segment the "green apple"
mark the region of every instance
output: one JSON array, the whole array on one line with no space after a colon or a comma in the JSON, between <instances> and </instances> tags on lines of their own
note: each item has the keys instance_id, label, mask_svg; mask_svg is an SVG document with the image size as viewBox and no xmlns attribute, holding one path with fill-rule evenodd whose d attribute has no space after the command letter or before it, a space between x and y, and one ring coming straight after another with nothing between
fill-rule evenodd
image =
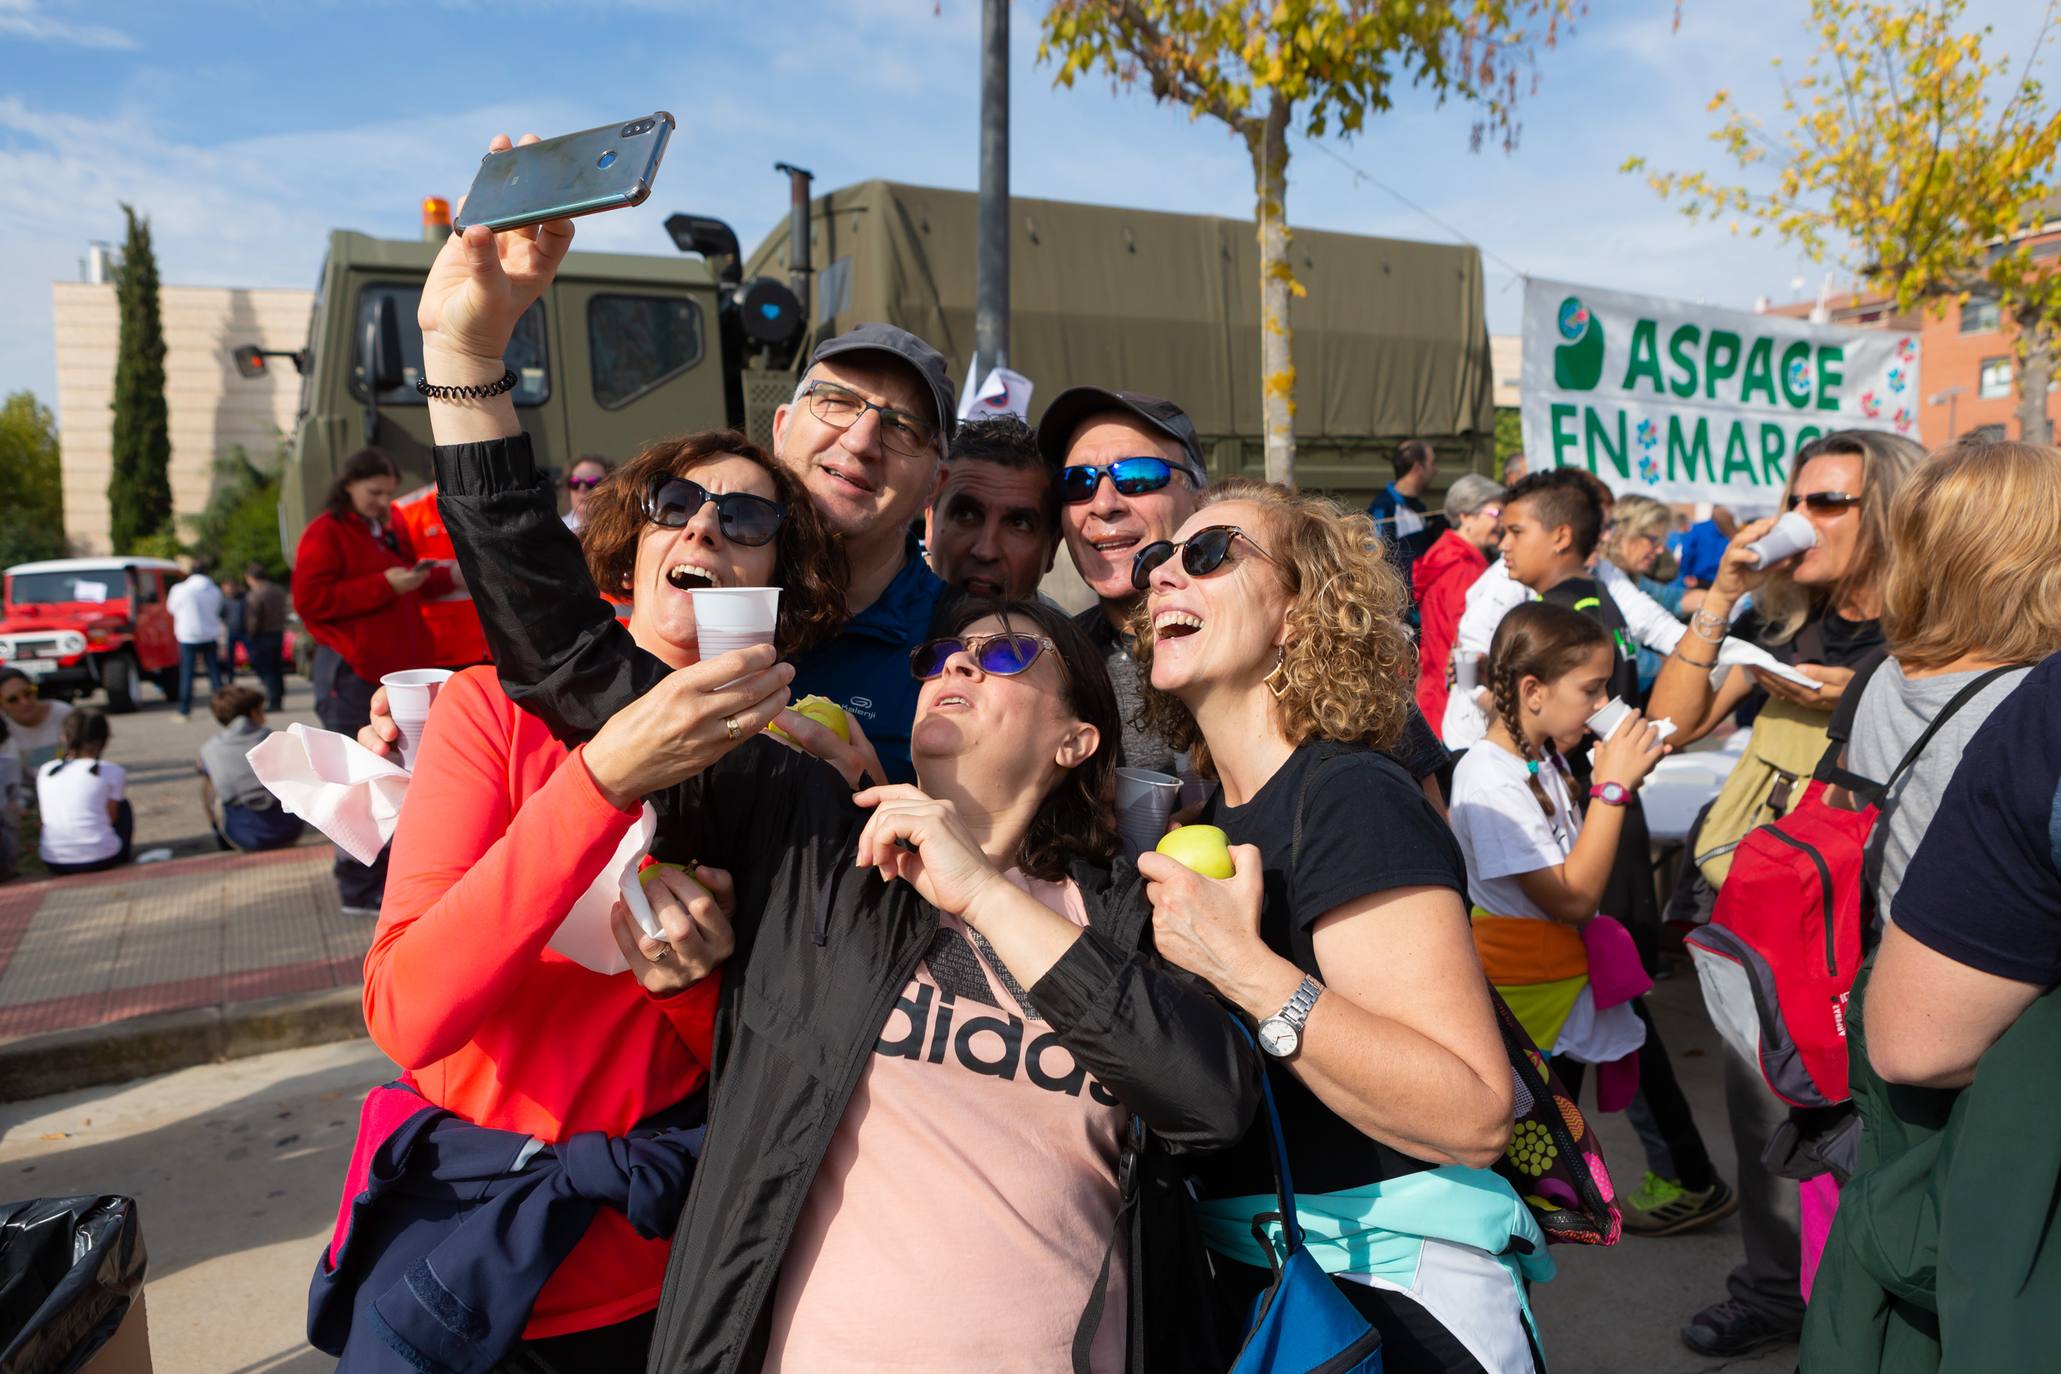
<instances>
[{"instance_id":1,"label":"green apple","mask_svg":"<svg viewBox=\"0 0 2061 1374\"><path fill-rule=\"evenodd\" d=\"M843 742L850 743L850 731L846 713L837 703L819 695L809 695L794 703L789 709L832 730ZM774 724L767 727L770 732L789 738L786 732Z\"/></svg>"},{"instance_id":2,"label":"green apple","mask_svg":"<svg viewBox=\"0 0 2061 1374\"><path fill-rule=\"evenodd\" d=\"M1221 828L1207 825L1184 825L1168 833L1156 846L1156 852L1171 858L1205 877L1221 880L1233 877L1235 871L1229 851L1227 835Z\"/></svg>"},{"instance_id":3,"label":"green apple","mask_svg":"<svg viewBox=\"0 0 2061 1374\"><path fill-rule=\"evenodd\" d=\"M702 887L686 866L673 863L656 861L644 866L638 873L640 884L648 887L654 880L661 869L669 869L684 876L697 887Z\"/></svg>"}]
</instances>

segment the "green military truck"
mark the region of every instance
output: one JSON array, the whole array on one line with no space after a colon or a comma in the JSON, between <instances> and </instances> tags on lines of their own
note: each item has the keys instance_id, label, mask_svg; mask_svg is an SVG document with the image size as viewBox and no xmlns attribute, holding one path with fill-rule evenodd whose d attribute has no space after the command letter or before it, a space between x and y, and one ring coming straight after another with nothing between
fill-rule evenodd
<instances>
[{"instance_id":1,"label":"green military truck","mask_svg":"<svg viewBox=\"0 0 2061 1374\"><path fill-rule=\"evenodd\" d=\"M558 469L586 451L623 459L654 438L727 423L766 443L774 409L789 398L812 341L866 320L887 320L927 338L963 377L973 356L975 195L873 180L796 202L797 214L747 257L720 221L677 214L664 222L677 256L574 252L519 330L507 361L521 379L513 399L542 465ZM1250 221L1019 198L1011 203L1012 308L1010 365L1034 381L1033 414L1066 386L1090 381L1169 396L1190 410L1217 476L1262 473L1256 246ZM1389 480L1393 447L1404 438L1427 438L1442 450L1442 476L1489 467L1494 418L1481 263L1474 248L1297 230L1293 265L1308 294L1292 306L1298 376L1298 470L1302 484L1360 504ZM344 458L370 441L391 451L410 479L431 480L427 410L414 389L422 359L415 309L436 242L389 241L341 230L331 236L304 349L290 355L303 379L281 487L280 536L289 555ZM245 375L261 375L271 354L243 347L236 358Z\"/></svg>"}]
</instances>

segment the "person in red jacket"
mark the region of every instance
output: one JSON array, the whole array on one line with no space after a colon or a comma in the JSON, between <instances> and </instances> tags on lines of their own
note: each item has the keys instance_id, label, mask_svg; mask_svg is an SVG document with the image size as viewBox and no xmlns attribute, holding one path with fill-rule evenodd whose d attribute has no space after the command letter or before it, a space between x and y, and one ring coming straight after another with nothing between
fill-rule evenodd
<instances>
[{"instance_id":1,"label":"person in red jacket","mask_svg":"<svg viewBox=\"0 0 2061 1374\"><path fill-rule=\"evenodd\" d=\"M433 642L433 666L458 669L487 662L490 657L478 615L469 593L460 587L440 597L420 592L421 611ZM394 524L404 531L419 558L433 559L446 568L454 568L456 555L437 506L437 485L432 483L392 501Z\"/></svg>"},{"instance_id":2,"label":"person in red jacket","mask_svg":"<svg viewBox=\"0 0 2061 1374\"><path fill-rule=\"evenodd\" d=\"M586 1131L616 1136L689 1096L705 1079L719 979L701 977L728 955L728 919L688 877L661 869L647 888L670 939L644 937L618 903L614 933L631 971L604 976L547 947L563 917L603 870L642 808L612 804L583 762L586 748L622 748L649 757L634 717L620 715L588 745L572 751L504 693L492 666L464 670L438 693L394 839L386 901L365 966L364 1005L369 1032L423 1098L477 1125L530 1135L549 1145ZM653 444L592 497L582 539L595 584L635 591L629 631L638 645L696 681L686 710L704 717L703 735L727 743L725 716L756 732L776 717L792 738L828 742L826 756L853 780L877 766L856 727L852 744L783 708L788 666L738 676L731 654L699 664L692 588L782 585L777 649L787 656L833 635L844 618L839 553L795 483L741 435L721 430ZM561 1370L642 1369L671 1242L638 1234L623 1213L605 1205L531 1307L522 1346L496 1368ZM700 868L694 876L727 899L728 877Z\"/></svg>"},{"instance_id":3,"label":"person in red jacket","mask_svg":"<svg viewBox=\"0 0 2061 1374\"><path fill-rule=\"evenodd\" d=\"M1455 480L1443 503L1447 528L1415 562L1412 572L1412 588L1420 619L1417 703L1429 721L1442 721L1450 688L1449 663L1467 590L1488 567L1487 552L1495 543L1504 489L1488 477L1468 473Z\"/></svg>"},{"instance_id":4,"label":"person in red jacket","mask_svg":"<svg viewBox=\"0 0 2061 1374\"><path fill-rule=\"evenodd\" d=\"M420 595L441 596L459 586L451 569L418 560L406 533L390 514L400 470L382 449L367 447L350 456L333 482L324 509L304 530L294 560L291 595L307 631L316 642L313 671L317 713L325 729L351 736L369 722L371 697L386 673L434 665L434 644L420 608ZM343 909L346 915L377 916L388 869L385 851L368 867L338 848L334 870Z\"/></svg>"}]
</instances>

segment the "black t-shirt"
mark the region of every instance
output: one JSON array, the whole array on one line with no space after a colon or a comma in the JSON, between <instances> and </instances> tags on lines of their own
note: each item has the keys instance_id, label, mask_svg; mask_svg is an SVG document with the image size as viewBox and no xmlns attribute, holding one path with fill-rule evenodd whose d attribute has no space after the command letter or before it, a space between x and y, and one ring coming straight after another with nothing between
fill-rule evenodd
<instances>
[{"instance_id":1,"label":"black t-shirt","mask_svg":"<svg viewBox=\"0 0 2061 1374\"><path fill-rule=\"evenodd\" d=\"M1542 600L1575 610L1601 623L1611 632L1615 652L1610 688L1613 695L1634 706L1641 703L1636 659L1637 648L1629 635L1625 618L1609 592L1597 580L1587 577L1570 577L1544 592Z\"/></svg>"},{"instance_id":2,"label":"black t-shirt","mask_svg":"<svg viewBox=\"0 0 2061 1374\"><path fill-rule=\"evenodd\" d=\"M2061 654L2038 665L1989 716L1971 740L1894 898L1892 920L1908 935L1950 959L1989 974L2050 989L2061 984Z\"/></svg>"},{"instance_id":3,"label":"black t-shirt","mask_svg":"<svg viewBox=\"0 0 2061 1374\"><path fill-rule=\"evenodd\" d=\"M1805 623L1797 634L1779 643L1768 641L1766 627L1758 612L1750 609L1732 626L1731 634L1760 645L1785 664L1816 663L1831 667L1857 668L1886 649L1886 638L1879 619L1851 620L1829 611Z\"/></svg>"},{"instance_id":4,"label":"black t-shirt","mask_svg":"<svg viewBox=\"0 0 2061 1374\"><path fill-rule=\"evenodd\" d=\"M1255 844L1262 852L1265 892L1260 933L1272 950L1319 978L1310 929L1323 914L1368 894L1427 885L1465 892L1464 858L1449 827L1404 768L1388 755L1370 748L1314 741L1303 744L1248 803L1235 807L1224 805L1219 791L1207 803L1200 819L1223 828L1233 844ZM1283 1123L1295 1185L1308 1193L1335 1191L1433 1168L1364 1135L1321 1103L1279 1059L1263 1056ZM1234 1149L1199 1161L1198 1172L1206 1198L1271 1192L1272 1170L1262 1121ZM1298 797L1304 799L1300 845L1291 843Z\"/></svg>"}]
</instances>

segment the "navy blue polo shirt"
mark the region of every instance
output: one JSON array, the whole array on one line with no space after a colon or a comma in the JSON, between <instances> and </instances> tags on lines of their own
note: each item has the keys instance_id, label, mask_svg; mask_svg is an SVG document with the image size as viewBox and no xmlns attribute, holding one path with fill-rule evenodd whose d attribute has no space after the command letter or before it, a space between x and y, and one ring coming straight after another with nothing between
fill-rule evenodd
<instances>
[{"instance_id":1,"label":"navy blue polo shirt","mask_svg":"<svg viewBox=\"0 0 2061 1374\"><path fill-rule=\"evenodd\" d=\"M857 716L892 782L914 783L915 779L910 753L910 738L921 684L910 675L909 653L929 636L932 620L949 587L929 568L913 532L906 541L904 566L874 603L848 621L836 638L792 659L797 673L792 689L796 698L811 694L826 696Z\"/></svg>"}]
</instances>

